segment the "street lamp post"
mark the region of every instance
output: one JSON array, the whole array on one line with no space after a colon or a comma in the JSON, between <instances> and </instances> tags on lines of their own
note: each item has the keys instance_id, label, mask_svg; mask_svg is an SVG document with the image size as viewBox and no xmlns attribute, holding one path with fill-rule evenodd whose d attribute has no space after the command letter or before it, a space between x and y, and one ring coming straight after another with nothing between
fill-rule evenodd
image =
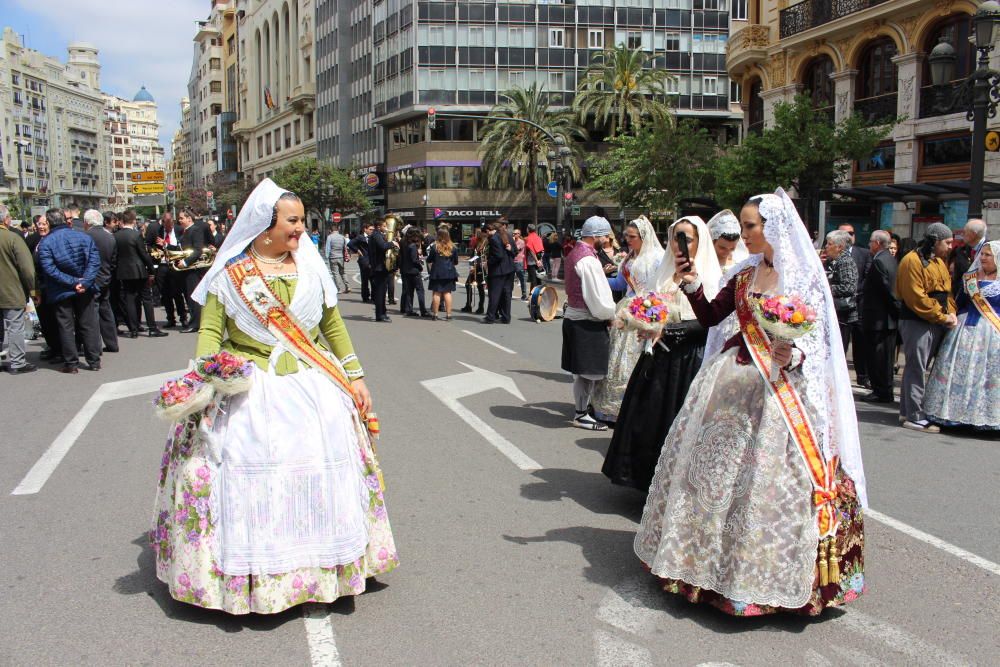
<instances>
[{"instance_id":1,"label":"street lamp post","mask_svg":"<svg viewBox=\"0 0 1000 667\"><path fill-rule=\"evenodd\" d=\"M989 54L993 49L994 26L1000 19L1000 4L994 0L987 0L979 8L973 17L974 43L978 53L977 69L959 86L950 100L946 99L948 84L952 79L957 58L954 46L943 40L933 48L928 58L932 81L937 93L936 111L948 112L965 107L968 120L973 122L971 157L971 175L969 193L968 215L969 219L982 217L986 129L987 119L996 117L997 107L1000 102L1000 72L989 69Z\"/></svg>"}]
</instances>

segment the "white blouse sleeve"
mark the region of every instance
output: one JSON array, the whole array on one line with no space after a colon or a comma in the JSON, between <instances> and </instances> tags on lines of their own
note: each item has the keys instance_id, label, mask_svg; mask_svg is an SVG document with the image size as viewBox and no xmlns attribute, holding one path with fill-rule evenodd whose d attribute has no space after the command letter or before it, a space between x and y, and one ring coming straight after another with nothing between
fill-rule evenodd
<instances>
[{"instance_id":1,"label":"white blouse sleeve","mask_svg":"<svg viewBox=\"0 0 1000 667\"><path fill-rule=\"evenodd\" d=\"M581 281L583 296L591 315L597 320L611 320L615 315L615 304L608 280L597 258L587 256L576 263L575 270Z\"/></svg>"}]
</instances>

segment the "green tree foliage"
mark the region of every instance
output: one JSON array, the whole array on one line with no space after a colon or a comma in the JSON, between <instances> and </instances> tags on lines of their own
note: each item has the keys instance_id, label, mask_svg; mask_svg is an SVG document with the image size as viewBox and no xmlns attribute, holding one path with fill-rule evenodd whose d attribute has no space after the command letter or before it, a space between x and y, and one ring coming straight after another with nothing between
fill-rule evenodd
<instances>
[{"instance_id":1,"label":"green tree foliage","mask_svg":"<svg viewBox=\"0 0 1000 667\"><path fill-rule=\"evenodd\" d=\"M642 128L633 135L620 135L610 141L610 150L596 158L591 158L587 188L604 192L622 207L674 211L679 200L688 197L701 197L712 191L714 184L714 169L719 150L715 139L692 119L686 119L674 125L667 119L661 119Z\"/></svg>"},{"instance_id":2,"label":"green tree foliage","mask_svg":"<svg viewBox=\"0 0 1000 667\"><path fill-rule=\"evenodd\" d=\"M273 179L276 184L294 193L300 197L307 212L323 219L325 210L338 211L345 215L355 213L362 215L369 212L371 205L360 180L351 176L349 170L337 168L313 158L303 158L291 162L276 170Z\"/></svg>"},{"instance_id":3,"label":"green tree foliage","mask_svg":"<svg viewBox=\"0 0 1000 667\"><path fill-rule=\"evenodd\" d=\"M584 124L592 115L598 127L608 128L612 137L622 133L634 132L645 123L655 120L669 119L669 99L665 88L671 76L665 69L652 68L649 62L655 58L639 49L629 49L623 44L596 54L580 82L573 106Z\"/></svg>"},{"instance_id":4,"label":"green tree foliage","mask_svg":"<svg viewBox=\"0 0 1000 667\"><path fill-rule=\"evenodd\" d=\"M30 221L30 208L24 205L24 202L16 195L11 195L2 202L8 209L11 218L15 220Z\"/></svg>"},{"instance_id":5,"label":"green tree foliage","mask_svg":"<svg viewBox=\"0 0 1000 667\"><path fill-rule=\"evenodd\" d=\"M800 95L791 103L778 103L774 109L774 124L759 135L749 134L743 142L726 153L718 162L716 196L723 204L735 209L753 195L772 191L780 186L787 189L794 187L800 198L807 200L808 217L812 217L818 205L821 190L832 187L850 173L851 161L867 159L881 141L889 135L897 119L878 125L870 125L856 114L834 126L823 113L814 110L809 96Z\"/></svg>"},{"instance_id":6,"label":"green tree foliage","mask_svg":"<svg viewBox=\"0 0 1000 667\"><path fill-rule=\"evenodd\" d=\"M480 144L479 152L488 185L492 188L529 189L534 223L538 224L538 190L555 175L546 157L549 151L558 151L557 147L542 130L525 123L510 121L491 121L486 124ZM584 130L576 123L573 113L564 110L550 111L549 96L536 83L529 88L515 88L501 94L504 101L493 107L489 115L513 119L522 119L538 125L554 137L561 137L574 154L570 169L574 177L578 176L582 147L580 143L586 136Z\"/></svg>"},{"instance_id":7,"label":"green tree foliage","mask_svg":"<svg viewBox=\"0 0 1000 667\"><path fill-rule=\"evenodd\" d=\"M207 215L210 211L207 200L207 191L202 188L194 188L185 190L178 194L175 205L178 210L185 208L189 208L195 216L202 216Z\"/></svg>"},{"instance_id":8,"label":"green tree foliage","mask_svg":"<svg viewBox=\"0 0 1000 667\"><path fill-rule=\"evenodd\" d=\"M231 207L237 213L242 207L252 190L252 186L239 177L235 182L228 184L215 186L213 190L213 196L215 203L216 210L220 215L224 216Z\"/></svg>"}]
</instances>

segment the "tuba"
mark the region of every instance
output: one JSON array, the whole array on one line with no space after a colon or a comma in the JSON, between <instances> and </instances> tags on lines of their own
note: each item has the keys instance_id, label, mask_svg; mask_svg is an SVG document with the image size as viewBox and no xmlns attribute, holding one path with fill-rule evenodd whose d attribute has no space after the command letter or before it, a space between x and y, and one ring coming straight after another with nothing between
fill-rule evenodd
<instances>
[{"instance_id":1,"label":"tuba","mask_svg":"<svg viewBox=\"0 0 1000 667\"><path fill-rule=\"evenodd\" d=\"M162 260L166 262L171 270L176 271L186 271L207 268L211 266L214 261L217 250L211 247L205 247L201 256L196 262L186 267L183 262L191 256L193 249L175 250L162 250Z\"/></svg>"},{"instance_id":2,"label":"tuba","mask_svg":"<svg viewBox=\"0 0 1000 667\"><path fill-rule=\"evenodd\" d=\"M382 220L387 224L385 236L389 243L395 242L398 231L402 224L401 218L394 214L390 213L385 216ZM386 251L385 260L386 269L390 272L396 270L397 266L399 252L397 248L393 247Z\"/></svg>"}]
</instances>

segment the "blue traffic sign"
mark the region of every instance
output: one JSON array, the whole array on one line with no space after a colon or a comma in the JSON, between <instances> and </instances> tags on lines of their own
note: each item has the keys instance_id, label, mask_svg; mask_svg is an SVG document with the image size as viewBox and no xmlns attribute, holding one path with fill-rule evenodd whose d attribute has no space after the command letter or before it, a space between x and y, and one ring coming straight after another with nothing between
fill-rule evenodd
<instances>
[{"instance_id":1,"label":"blue traffic sign","mask_svg":"<svg viewBox=\"0 0 1000 667\"><path fill-rule=\"evenodd\" d=\"M558 183L555 181L550 181L547 186L547 191L548 195L554 198L558 197Z\"/></svg>"}]
</instances>

